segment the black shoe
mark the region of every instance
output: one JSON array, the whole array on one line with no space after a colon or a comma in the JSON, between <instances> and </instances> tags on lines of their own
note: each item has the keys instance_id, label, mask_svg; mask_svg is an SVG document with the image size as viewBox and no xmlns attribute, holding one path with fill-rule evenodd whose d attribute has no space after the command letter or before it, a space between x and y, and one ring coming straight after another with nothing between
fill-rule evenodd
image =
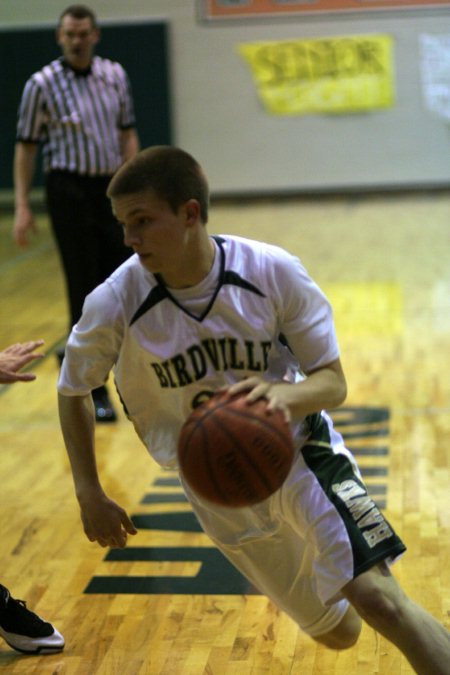
<instances>
[{"instance_id":1,"label":"black shoe","mask_svg":"<svg viewBox=\"0 0 450 675\"><path fill-rule=\"evenodd\" d=\"M103 386L93 390L92 393L95 409L96 422L107 423L114 422L117 420L117 416L108 395L107 388Z\"/></svg>"},{"instance_id":2,"label":"black shoe","mask_svg":"<svg viewBox=\"0 0 450 675\"><path fill-rule=\"evenodd\" d=\"M22 653L47 654L58 652L64 649L65 642L63 636L50 624L28 609L24 601L12 598L8 590L0 584L0 634L10 647Z\"/></svg>"}]
</instances>

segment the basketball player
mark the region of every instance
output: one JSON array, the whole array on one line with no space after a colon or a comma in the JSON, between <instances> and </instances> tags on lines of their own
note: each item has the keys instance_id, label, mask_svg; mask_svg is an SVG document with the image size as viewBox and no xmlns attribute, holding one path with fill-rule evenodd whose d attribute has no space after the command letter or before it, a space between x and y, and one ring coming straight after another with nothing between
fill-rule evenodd
<instances>
[{"instance_id":1,"label":"basketball player","mask_svg":"<svg viewBox=\"0 0 450 675\"><path fill-rule=\"evenodd\" d=\"M14 599L7 588L0 584L0 636L15 650L23 653L48 654L59 652L64 648L64 638L54 626L44 620L27 608L24 601ZM41 353L37 351L43 344L42 340L13 344L0 352L0 384L11 384L15 382L29 382L35 380L35 375L31 373L21 373L20 369L29 363L42 357Z\"/></svg>"},{"instance_id":2,"label":"basketball player","mask_svg":"<svg viewBox=\"0 0 450 675\"><path fill-rule=\"evenodd\" d=\"M185 486L186 493L203 528L233 564L317 641L335 650L353 646L361 630L361 617L402 651L418 674L450 674L450 634L428 613L405 596L389 570L390 565L406 548L368 495L355 462L323 409L340 405L346 396L346 381L341 366L330 304L297 259L278 247L233 236L208 236L208 184L201 168L191 156L177 148L155 147L142 151L118 170L107 189L116 216L123 225L126 242L136 253L88 296L82 317L70 335L59 383L60 417L86 536L102 546L123 547L136 530L126 512L103 492L95 461L94 414L89 393L113 370L121 398L140 438L159 464L175 468L178 431L191 410L220 387L229 387L230 394L248 390L248 401L266 396L272 409L281 409L291 421L297 448L296 462L282 487L272 497L254 507L226 508L205 502Z\"/></svg>"}]
</instances>

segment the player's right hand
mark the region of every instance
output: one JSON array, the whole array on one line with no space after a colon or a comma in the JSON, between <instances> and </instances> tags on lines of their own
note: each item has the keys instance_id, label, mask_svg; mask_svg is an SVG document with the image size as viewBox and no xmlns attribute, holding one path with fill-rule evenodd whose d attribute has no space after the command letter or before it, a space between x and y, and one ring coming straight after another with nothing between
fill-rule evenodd
<instances>
[{"instance_id":1,"label":"player's right hand","mask_svg":"<svg viewBox=\"0 0 450 675\"><path fill-rule=\"evenodd\" d=\"M94 500L90 500L81 504L81 517L83 524L85 533L90 542L97 541L101 547L124 548L126 545L128 534L133 535L137 534L137 531L125 510L104 494Z\"/></svg>"}]
</instances>

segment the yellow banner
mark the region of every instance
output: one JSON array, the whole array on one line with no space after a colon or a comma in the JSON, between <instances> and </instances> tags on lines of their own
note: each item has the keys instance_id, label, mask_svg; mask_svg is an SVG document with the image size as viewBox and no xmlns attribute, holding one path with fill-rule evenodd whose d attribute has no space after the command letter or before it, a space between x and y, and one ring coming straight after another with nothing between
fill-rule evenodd
<instances>
[{"instance_id":1,"label":"yellow banner","mask_svg":"<svg viewBox=\"0 0 450 675\"><path fill-rule=\"evenodd\" d=\"M248 43L239 45L238 50L250 66L261 101L269 112L276 115L296 115L320 113L337 113L356 112L393 107L394 101L392 50L392 38L388 35L363 35L306 40Z\"/></svg>"}]
</instances>

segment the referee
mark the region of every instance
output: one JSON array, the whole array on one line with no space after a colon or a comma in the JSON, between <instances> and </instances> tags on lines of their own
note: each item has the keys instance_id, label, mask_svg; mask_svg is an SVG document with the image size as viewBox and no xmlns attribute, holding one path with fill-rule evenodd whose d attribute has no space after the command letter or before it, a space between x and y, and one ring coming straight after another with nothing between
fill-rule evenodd
<instances>
[{"instance_id":1,"label":"referee","mask_svg":"<svg viewBox=\"0 0 450 675\"><path fill-rule=\"evenodd\" d=\"M19 109L14 162L15 206L14 238L19 246L29 244L29 234L35 230L34 218L29 202L29 193L34 178L38 146L42 144L44 170L46 177L47 207L65 275L70 312L70 330L80 317L85 296L109 276L132 252L124 246L122 230L113 216L106 192L110 179L120 165L139 151L139 142L135 126L134 108L128 76L120 64L93 54L100 37L100 32L94 12L85 5L70 5L61 15L56 34L63 55L32 75L26 83ZM93 391L97 422L111 422L117 418L104 386ZM63 352L58 355L62 361Z\"/></svg>"}]
</instances>

